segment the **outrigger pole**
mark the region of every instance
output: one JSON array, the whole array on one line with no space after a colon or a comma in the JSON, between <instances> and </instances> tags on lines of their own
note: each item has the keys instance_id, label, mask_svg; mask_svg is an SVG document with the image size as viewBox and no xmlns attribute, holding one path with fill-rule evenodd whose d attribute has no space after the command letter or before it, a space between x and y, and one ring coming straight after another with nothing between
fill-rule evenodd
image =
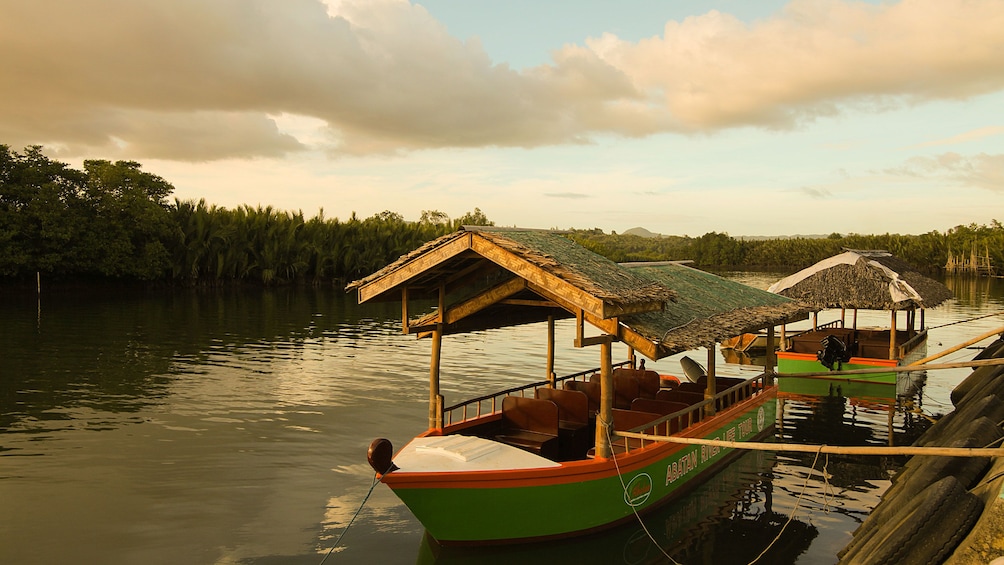
<instances>
[{"instance_id":1,"label":"outrigger pole","mask_svg":"<svg viewBox=\"0 0 1004 565\"><path fill-rule=\"evenodd\" d=\"M707 445L720 447L761 451L790 452L854 455L910 455L960 457L995 457L1004 456L1004 448L974 448L902 446L848 446L793 444L756 442L744 442L673 436L662 436L622 431L617 431L618 436L644 440L686 444Z\"/></svg>"}]
</instances>

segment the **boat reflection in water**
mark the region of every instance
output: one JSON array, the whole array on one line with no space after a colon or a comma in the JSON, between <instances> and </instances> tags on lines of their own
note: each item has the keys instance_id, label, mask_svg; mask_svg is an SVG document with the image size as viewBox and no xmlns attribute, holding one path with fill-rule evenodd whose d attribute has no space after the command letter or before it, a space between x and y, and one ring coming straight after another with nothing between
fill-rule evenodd
<instances>
[{"instance_id":1,"label":"boat reflection in water","mask_svg":"<svg viewBox=\"0 0 1004 565\"><path fill-rule=\"evenodd\" d=\"M486 548L441 546L426 534L419 550L417 562L421 564L507 564L597 563L635 565L667 562L666 553L678 562L715 564L750 563L770 545L761 563L793 563L809 546L818 533L814 526L795 518L785 527L789 514L773 511L774 468L778 461L773 452L752 451L745 453L686 496L643 516L644 529L637 521L594 535L564 540Z\"/></svg>"}]
</instances>

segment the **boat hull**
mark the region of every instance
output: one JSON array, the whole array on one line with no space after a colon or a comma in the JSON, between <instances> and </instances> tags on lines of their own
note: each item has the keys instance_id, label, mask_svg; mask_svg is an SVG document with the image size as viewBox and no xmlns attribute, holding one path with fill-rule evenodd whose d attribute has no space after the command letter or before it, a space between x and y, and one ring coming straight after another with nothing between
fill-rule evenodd
<instances>
[{"instance_id":1,"label":"boat hull","mask_svg":"<svg viewBox=\"0 0 1004 565\"><path fill-rule=\"evenodd\" d=\"M568 462L546 468L497 471L413 472L402 469L381 477L440 544L498 544L574 536L610 527L635 518L635 512L645 512L682 494L713 473L733 456L739 455L738 450L704 446L654 442L612 458ZM776 417L777 388L769 387L756 396L686 430L682 436L738 441L757 441L773 433Z\"/></svg>"}]
</instances>

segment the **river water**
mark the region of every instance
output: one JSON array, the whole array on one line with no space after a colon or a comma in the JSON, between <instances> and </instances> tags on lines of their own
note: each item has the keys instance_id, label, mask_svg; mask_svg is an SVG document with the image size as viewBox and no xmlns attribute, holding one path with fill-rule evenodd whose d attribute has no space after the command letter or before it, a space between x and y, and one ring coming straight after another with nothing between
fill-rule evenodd
<instances>
[{"instance_id":1,"label":"river water","mask_svg":"<svg viewBox=\"0 0 1004 565\"><path fill-rule=\"evenodd\" d=\"M750 453L680 501L645 518L649 534L635 523L598 536L558 543L475 550L442 549L425 539L423 528L387 488L377 485L348 531L344 530L371 488L373 473L365 461L366 448L374 437L386 437L399 447L427 425L428 342L400 335L398 305L361 307L337 289L281 289L262 291L45 292L40 295L3 291L0 308L0 563L153 564L317 564L345 533L326 563L665 563L660 547L680 563L749 563L767 548L761 563L830 563L883 491L899 463L896 459ZM444 339L442 386L447 403L543 378L547 327L532 325ZM888 444L890 407L843 398L785 401L781 440L814 442ZM1002 325L1003 315L961 324L943 325L1004 310L1004 282L992 279L948 279L957 299L927 312L930 354ZM969 373L965 369L932 373L916 402L928 415L950 411L949 392ZM573 324L558 322L557 372L562 375L598 365L597 349L572 349ZM925 427L923 417L892 410L892 432L897 443L904 443ZM782 275L730 273L729 277L763 288ZM648 365L661 372L680 374L678 356ZM718 374L753 375L747 367L723 364L719 357ZM944 361L972 358L972 347L947 356ZM887 314L879 314L873 323L887 325ZM706 351L690 354L704 363Z\"/></svg>"}]
</instances>

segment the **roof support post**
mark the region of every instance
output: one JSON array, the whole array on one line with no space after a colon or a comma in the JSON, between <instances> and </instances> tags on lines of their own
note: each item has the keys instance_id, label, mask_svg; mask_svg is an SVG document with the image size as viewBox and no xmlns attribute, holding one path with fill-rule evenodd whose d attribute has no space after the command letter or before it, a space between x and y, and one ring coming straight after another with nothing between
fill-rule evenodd
<instances>
[{"instance_id":1,"label":"roof support post","mask_svg":"<svg viewBox=\"0 0 1004 565\"><path fill-rule=\"evenodd\" d=\"M429 429L442 429L442 422L443 420L441 412L442 406L439 401L440 395L440 366L443 325L438 323L432 333L432 340L430 360L429 415Z\"/></svg>"},{"instance_id":2,"label":"roof support post","mask_svg":"<svg viewBox=\"0 0 1004 565\"><path fill-rule=\"evenodd\" d=\"M772 325L767 328L767 342L765 362L764 372L766 385L770 386L774 384L774 379L776 363L776 355L774 346L775 340L775 327ZM782 340L783 336L784 327L782 324Z\"/></svg>"},{"instance_id":3,"label":"roof support post","mask_svg":"<svg viewBox=\"0 0 1004 565\"><path fill-rule=\"evenodd\" d=\"M401 291L402 293L402 329L404 334L409 334L409 321L408 298L408 286L403 286Z\"/></svg>"},{"instance_id":4,"label":"roof support post","mask_svg":"<svg viewBox=\"0 0 1004 565\"><path fill-rule=\"evenodd\" d=\"M596 422L595 453L597 458L609 458L612 452L610 443L610 439L613 429L613 408L614 390L612 374L612 340L606 340L600 344L601 355L600 364L600 376L601 390L599 411Z\"/></svg>"},{"instance_id":5,"label":"roof support post","mask_svg":"<svg viewBox=\"0 0 1004 565\"><path fill-rule=\"evenodd\" d=\"M716 350L715 343L712 342L708 347L707 368L707 382L705 394L705 399L713 399L717 393L716 386L716 376L715 372ZM716 412L716 408L713 401L706 406L705 413L708 415L714 415Z\"/></svg>"},{"instance_id":6,"label":"roof support post","mask_svg":"<svg viewBox=\"0 0 1004 565\"><path fill-rule=\"evenodd\" d=\"M553 315L548 315L547 338L547 356L546 377L550 388L556 388L556 377L554 369L555 335L555 319Z\"/></svg>"},{"instance_id":7,"label":"roof support post","mask_svg":"<svg viewBox=\"0 0 1004 565\"><path fill-rule=\"evenodd\" d=\"M896 350L897 317L897 312L894 308L891 312L890 339L889 350L889 359L897 359Z\"/></svg>"}]
</instances>

